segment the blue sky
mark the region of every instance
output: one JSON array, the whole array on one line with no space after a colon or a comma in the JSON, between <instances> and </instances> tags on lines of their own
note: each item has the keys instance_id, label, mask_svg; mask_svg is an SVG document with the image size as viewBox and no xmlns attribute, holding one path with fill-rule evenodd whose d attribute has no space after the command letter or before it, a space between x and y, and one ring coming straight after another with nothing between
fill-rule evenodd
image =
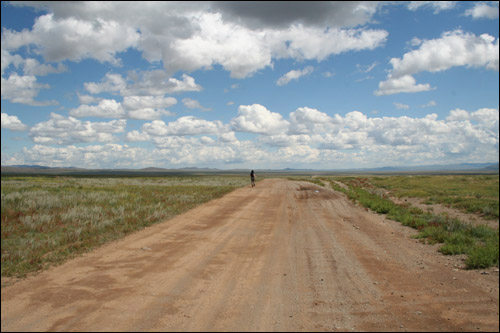
<instances>
[{"instance_id":1,"label":"blue sky","mask_svg":"<svg viewBox=\"0 0 500 333\"><path fill-rule=\"evenodd\" d=\"M2 2L1 165L36 164L58 167L69 166L89 168L199 167L222 168L299 168L328 169L480 162L498 162L499 144L499 2L294 2Z\"/></svg>"}]
</instances>

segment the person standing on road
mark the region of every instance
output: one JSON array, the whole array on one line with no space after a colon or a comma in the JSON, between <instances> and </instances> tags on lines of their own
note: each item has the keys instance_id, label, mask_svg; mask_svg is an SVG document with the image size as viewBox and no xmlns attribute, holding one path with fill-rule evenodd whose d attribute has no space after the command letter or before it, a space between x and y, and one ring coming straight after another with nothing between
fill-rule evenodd
<instances>
[{"instance_id":1,"label":"person standing on road","mask_svg":"<svg viewBox=\"0 0 500 333\"><path fill-rule=\"evenodd\" d=\"M254 170L251 170L250 176L251 180L251 186L253 187L257 186L255 184L255 178L256 176Z\"/></svg>"}]
</instances>

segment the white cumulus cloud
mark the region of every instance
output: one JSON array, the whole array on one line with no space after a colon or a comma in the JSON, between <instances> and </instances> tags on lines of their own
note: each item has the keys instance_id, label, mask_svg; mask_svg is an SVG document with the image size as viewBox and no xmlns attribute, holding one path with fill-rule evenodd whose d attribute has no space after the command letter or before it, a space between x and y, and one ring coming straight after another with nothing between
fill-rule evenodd
<instances>
[{"instance_id":1,"label":"white cumulus cloud","mask_svg":"<svg viewBox=\"0 0 500 333\"><path fill-rule=\"evenodd\" d=\"M82 147L71 145L64 147L54 147L43 144L37 144L30 148L24 148L23 152L24 158L24 163L33 164L49 165L57 167L79 166L89 168L141 168L153 165L158 165L151 158L151 153L145 149L112 143L107 143L102 145L93 145Z\"/></svg>"},{"instance_id":2,"label":"white cumulus cloud","mask_svg":"<svg viewBox=\"0 0 500 333\"><path fill-rule=\"evenodd\" d=\"M322 133L327 132L334 131L335 125L339 123L339 117L333 118L326 114L315 109L310 108L306 107L302 107L289 114L291 123L289 130L289 134L307 134Z\"/></svg>"},{"instance_id":3,"label":"white cumulus cloud","mask_svg":"<svg viewBox=\"0 0 500 333\"><path fill-rule=\"evenodd\" d=\"M70 110L69 115L75 117L90 117L113 118L125 118L126 114L125 111L120 103L113 100L105 99L101 100L97 106L82 105L77 108Z\"/></svg>"},{"instance_id":4,"label":"white cumulus cloud","mask_svg":"<svg viewBox=\"0 0 500 333\"><path fill-rule=\"evenodd\" d=\"M175 115L174 113L169 111L165 109L176 104L177 100L173 97L155 96L125 96L122 104L127 113L128 118L136 119L149 120L159 119L164 116L171 116Z\"/></svg>"},{"instance_id":5,"label":"white cumulus cloud","mask_svg":"<svg viewBox=\"0 0 500 333\"><path fill-rule=\"evenodd\" d=\"M379 89L374 92L377 96L396 94L399 93L413 93L427 91L431 90L433 88L428 84L417 84L415 79L412 75L407 75L400 77L394 78L390 75L388 79L379 83Z\"/></svg>"},{"instance_id":6,"label":"white cumulus cloud","mask_svg":"<svg viewBox=\"0 0 500 333\"><path fill-rule=\"evenodd\" d=\"M470 16L474 19L498 19L499 17L499 10L498 1L492 1L490 6L489 4L482 2L478 2L474 3L474 7L470 9L468 9L465 13L465 15Z\"/></svg>"},{"instance_id":7,"label":"white cumulus cloud","mask_svg":"<svg viewBox=\"0 0 500 333\"><path fill-rule=\"evenodd\" d=\"M161 120L155 120L150 123L147 123L142 126L142 131L152 136L181 136L188 135L211 134L216 134L220 133L225 129L221 121L209 121L190 116L185 117L181 117L175 121L167 123Z\"/></svg>"},{"instance_id":8,"label":"white cumulus cloud","mask_svg":"<svg viewBox=\"0 0 500 333\"><path fill-rule=\"evenodd\" d=\"M369 22L383 4L362 2L263 3L256 6L252 3L235 3L201 2L190 4L182 2L155 2L138 4L133 2L77 2L60 4L53 2L22 2L13 5L40 7L49 13L36 18L33 27L19 32L7 29L2 32L2 47L12 52L23 47L30 47L48 62L77 61L90 58L116 65L120 64L119 54L133 48L142 53L143 58L152 63L161 61L169 77L180 71L190 72L200 69L209 69L219 64L235 78L246 78L264 68L272 66L273 60L283 58L324 60L329 56L345 52L371 49L381 46L387 38L387 31L359 28Z\"/></svg>"},{"instance_id":9,"label":"white cumulus cloud","mask_svg":"<svg viewBox=\"0 0 500 333\"><path fill-rule=\"evenodd\" d=\"M237 117L233 118L230 123L234 130L234 131L255 133L269 135L282 133L287 131L289 124L279 113L275 113L270 111L263 106L258 104L251 105L239 105Z\"/></svg>"},{"instance_id":10,"label":"white cumulus cloud","mask_svg":"<svg viewBox=\"0 0 500 333\"><path fill-rule=\"evenodd\" d=\"M23 131L27 129L28 127L20 121L18 117L16 116L11 116L6 113L1 112L1 128L4 128L9 129L15 131Z\"/></svg>"},{"instance_id":11,"label":"white cumulus cloud","mask_svg":"<svg viewBox=\"0 0 500 333\"><path fill-rule=\"evenodd\" d=\"M288 72L283 76L276 81L278 82L276 82L278 86L282 86L287 84L292 80L298 80L300 77L305 76L311 74L314 70L313 66L308 66L302 70L292 70Z\"/></svg>"},{"instance_id":12,"label":"white cumulus cloud","mask_svg":"<svg viewBox=\"0 0 500 333\"><path fill-rule=\"evenodd\" d=\"M426 7L434 9L434 14L436 14L444 10L448 10L454 8L456 5L457 1L410 1L408 4L408 9L409 9L414 11L423 7Z\"/></svg>"},{"instance_id":13,"label":"white cumulus cloud","mask_svg":"<svg viewBox=\"0 0 500 333\"><path fill-rule=\"evenodd\" d=\"M41 89L47 89L51 87L47 84L42 84L37 82L37 77L30 75L25 75L21 76L16 73L12 73L6 80L2 75L1 80L1 98L16 103L20 103L35 106L45 106L58 104L55 100L47 101L39 101L35 100Z\"/></svg>"},{"instance_id":14,"label":"white cumulus cloud","mask_svg":"<svg viewBox=\"0 0 500 333\"><path fill-rule=\"evenodd\" d=\"M35 45L36 52L41 54L47 62L59 62L67 59L77 61L87 58L93 58L101 62L119 63L119 60L115 57L116 53L124 51L128 48L136 46L141 35L132 27L121 23L117 20L108 20L97 17L91 20L84 20L73 17L58 18L52 13L36 17L32 30L25 30L17 32L6 29L2 31L2 46L9 50L16 50L23 46Z\"/></svg>"},{"instance_id":15,"label":"white cumulus cloud","mask_svg":"<svg viewBox=\"0 0 500 333\"><path fill-rule=\"evenodd\" d=\"M56 144L60 145L69 144L89 142L112 142L118 139L113 134L125 132L126 120L122 119L118 120L113 120L109 122L91 122L89 121L83 122L73 117L65 117L51 112L51 119L45 122L38 123L30 129L29 134L33 141L40 144Z\"/></svg>"},{"instance_id":16,"label":"white cumulus cloud","mask_svg":"<svg viewBox=\"0 0 500 333\"><path fill-rule=\"evenodd\" d=\"M475 67L484 67L487 69L499 71L499 42L498 38L485 34L477 36L471 33L465 33L460 30L453 31L444 33L442 37L438 39L423 41L418 49L406 53L402 58L392 58L390 62L393 68L387 80L379 83L379 89L374 93L377 95L386 95L404 92L418 92L430 90L431 88L429 84L416 84L416 80L412 75L425 71L432 72L444 71L456 66Z\"/></svg>"},{"instance_id":17,"label":"white cumulus cloud","mask_svg":"<svg viewBox=\"0 0 500 333\"><path fill-rule=\"evenodd\" d=\"M190 109L198 109L202 111L210 111L213 109L204 107L199 103L199 101L189 98L185 98L181 101L184 105L184 106Z\"/></svg>"},{"instance_id":18,"label":"white cumulus cloud","mask_svg":"<svg viewBox=\"0 0 500 333\"><path fill-rule=\"evenodd\" d=\"M119 74L113 74L109 73L99 82L90 82L84 83L85 89L92 94L106 93L107 92L124 96L162 96L166 94L187 92L192 91L201 91L202 87L196 83L194 78L186 74L182 74L182 79L177 79L169 76L167 72L163 70L156 70L152 71L130 72L128 77L124 78Z\"/></svg>"}]
</instances>

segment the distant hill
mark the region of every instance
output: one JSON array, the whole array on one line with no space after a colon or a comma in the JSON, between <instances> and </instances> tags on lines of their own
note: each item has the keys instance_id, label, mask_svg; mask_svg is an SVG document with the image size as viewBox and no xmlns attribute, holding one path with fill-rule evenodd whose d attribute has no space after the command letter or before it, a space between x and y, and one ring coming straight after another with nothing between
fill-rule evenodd
<instances>
[{"instance_id":1,"label":"distant hill","mask_svg":"<svg viewBox=\"0 0 500 333\"><path fill-rule=\"evenodd\" d=\"M268 171L299 172L329 171L334 172L385 172L389 173L394 172L428 172L465 171L494 171L499 169L499 163L464 163L460 164L438 165L403 166L389 166L373 168L360 168L338 169L323 170L303 169L297 169L289 168L278 170L259 170L262 171Z\"/></svg>"},{"instance_id":2,"label":"distant hill","mask_svg":"<svg viewBox=\"0 0 500 333\"><path fill-rule=\"evenodd\" d=\"M30 169L51 169L51 167L36 165L11 165L13 166L8 166L13 168Z\"/></svg>"},{"instance_id":3,"label":"distant hill","mask_svg":"<svg viewBox=\"0 0 500 333\"><path fill-rule=\"evenodd\" d=\"M144 168L139 170L139 171L150 172L160 172L165 171L167 170L163 168L149 167L148 168Z\"/></svg>"},{"instance_id":4,"label":"distant hill","mask_svg":"<svg viewBox=\"0 0 500 333\"><path fill-rule=\"evenodd\" d=\"M4 174L63 174L76 172L86 170L86 169L71 167L52 167L36 165L13 165L11 166L1 166L1 173Z\"/></svg>"},{"instance_id":5,"label":"distant hill","mask_svg":"<svg viewBox=\"0 0 500 333\"><path fill-rule=\"evenodd\" d=\"M489 170L493 170L498 169L498 163L463 163L459 164L439 165L431 165L409 166L391 166L378 168L362 169L368 171L455 171L478 170L485 169Z\"/></svg>"},{"instance_id":6,"label":"distant hill","mask_svg":"<svg viewBox=\"0 0 500 333\"><path fill-rule=\"evenodd\" d=\"M154 167L149 167L141 169L89 169L70 167L52 167L37 165L14 165L10 166L1 166L1 174L27 174L57 175L61 174L66 175L152 175L193 174L244 174L249 170L243 169L224 170L213 168L208 168L188 167L176 169L169 169ZM281 173L291 174L295 173L302 174L329 173L432 173L461 172L472 173L499 173L499 163L463 163L461 164L439 165L403 166L390 166L374 168L328 169L330 170L298 169L294 168L276 169L256 169L257 172L264 173Z\"/></svg>"},{"instance_id":7,"label":"distant hill","mask_svg":"<svg viewBox=\"0 0 500 333\"><path fill-rule=\"evenodd\" d=\"M491 165L484 168L486 170L497 170L497 172L500 168L500 167L499 163L497 163L492 165Z\"/></svg>"}]
</instances>

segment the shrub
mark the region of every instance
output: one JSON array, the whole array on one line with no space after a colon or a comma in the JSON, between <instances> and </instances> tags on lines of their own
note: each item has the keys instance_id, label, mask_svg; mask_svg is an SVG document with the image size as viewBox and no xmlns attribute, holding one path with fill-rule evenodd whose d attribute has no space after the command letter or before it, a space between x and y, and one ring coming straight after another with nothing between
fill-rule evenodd
<instances>
[{"instance_id":1,"label":"shrub","mask_svg":"<svg viewBox=\"0 0 500 333\"><path fill-rule=\"evenodd\" d=\"M455 232L453 233L449 233L449 236L444 240L445 244L438 250L446 255L465 254L469 252L475 244L474 238L464 232Z\"/></svg>"},{"instance_id":2,"label":"shrub","mask_svg":"<svg viewBox=\"0 0 500 333\"><path fill-rule=\"evenodd\" d=\"M421 230L417 236L415 236L415 238L420 239L428 239L429 243L433 244L440 243L444 243L448 236L448 233L440 226L428 226Z\"/></svg>"},{"instance_id":3,"label":"shrub","mask_svg":"<svg viewBox=\"0 0 500 333\"><path fill-rule=\"evenodd\" d=\"M466 264L468 269L490 267L499 263L499 232L487 226L472 226L446 216L426 213L419 209L396 204L383 196L380 196L376 189L365 189L357 186L366 186L366 180L358 181L353 178L344 178L343 182L349 186L349 190L340 187L335 182L331 182L333 188L346 194L351 200L360 202L364 206L378 213L387 214L388 218L420 231L414 238L425 240L432 244L441 243L440 252L446 255L467 254ZM429 199L435 201L462 206L470 211L487 211L489 216L494 215L498 216L498 200L492 201L490 206L485 206L486 199L482 195L475 195L474 200L468 200L455 196L449 196L439 199L434 194L439 192L437 187L428 191L432 194ZM372 178L382 183L382 187L390 189L394 183L415 182L415 179L403 179L404 177L392 177L398 179ZM425 180L427 185L433 185L429 181L437 178L421 177L420 181ZM449 192L457 192L456 188L450 188ZM490 177L478 180L491 181ZM478 196L483 202L479 204ZM498 196L498 185L496 189Z\"/></svg>"},{"instance_id":4,"label":"shrub","mask_svg":"<svg viewBox=\"0 0 500 333\"><path fill-rule=\"evenodd\" d=\"M468 253L468 257L465 262L468 269L486 268L499 265L499 244L498 237L489 239L484 245L479 245L475 247Z\"/></svg>"}]
</instances>

